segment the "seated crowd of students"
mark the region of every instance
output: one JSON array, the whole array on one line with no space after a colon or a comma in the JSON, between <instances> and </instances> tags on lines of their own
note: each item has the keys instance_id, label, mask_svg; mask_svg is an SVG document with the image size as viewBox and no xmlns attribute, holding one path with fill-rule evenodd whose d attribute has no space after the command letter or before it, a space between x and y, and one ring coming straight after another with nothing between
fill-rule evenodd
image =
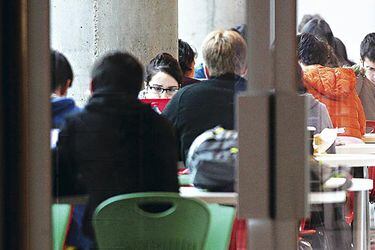
<instances>
[{"instance_id":1,"label":"seated crowd of students","mask_svg":"<svg viewBox=\"0 0 375 250\"><path fill-rule=\"evenodd\" d=\"M109 53L95 63L91 73L91 98L82 110L75 105L74 101L66 96L73 79L73 72L69 63L65 56L55 50L51 52L52 74L52 92L51 96L53 123L53 128L60 128L54 161L54 196L89 194L88 205L76 211L76 225L86 238L85 242L74 242L83 249L91 249L95 244L90 220L94 210L102 201L114 195L137 192L156 191L178 192L178 185L176 168L178 160L185 161L188 150L194 139L207 130L219 125L226 129L235 129L235 97L238 92L246 89L247 59L247 48L246 41L237 30L219 30L208 34L202 45L205 78L201 81L194 78L196 52L186 42L179 40L179 53L178 60L168 53L157 54L144 69L140 62L132 55L126 52L117 52ZM375 33L367 34L361 45L361 64L353 66L351 61L347 57L345 47L339 39L334 37L327 23L319 16L309 16L300 27L301 34L297 36L299 70L302 85L301 92L308 96L310 103L309 124L317 128L317 133L328 127L344 127L345 131L341 136L351 138L350 142L360 142L366 128L366 119L375 119ZM154 107L146 103L142 103L142 99L169 99L166 108Z\"/></svg>"}]
</instances>

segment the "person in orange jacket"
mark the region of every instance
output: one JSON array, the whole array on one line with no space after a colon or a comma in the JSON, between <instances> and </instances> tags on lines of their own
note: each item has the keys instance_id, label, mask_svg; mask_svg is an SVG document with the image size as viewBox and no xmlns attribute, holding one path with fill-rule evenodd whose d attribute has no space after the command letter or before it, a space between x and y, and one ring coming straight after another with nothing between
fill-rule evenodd
<instances>
[{"instance_id":1,"label":"person in orange jacket","mask_svg":"<svg viewBox=\"0 0 375 250\"><path fill-rule=\"evenodd\" d=\"M304 71L303 76L304 84L308 92L321 102L325 104L328 110L334 127L345 128L345 132L339 136L348 136L360 139L365 132L365 116L361 102L355 90L356 82L356 76L353 70L349 68L332 68L324 66L329 59L329 52L326 45L311 34L305 33L297 36L298 48L298 59Z\"/></svg>"}]
</instances>

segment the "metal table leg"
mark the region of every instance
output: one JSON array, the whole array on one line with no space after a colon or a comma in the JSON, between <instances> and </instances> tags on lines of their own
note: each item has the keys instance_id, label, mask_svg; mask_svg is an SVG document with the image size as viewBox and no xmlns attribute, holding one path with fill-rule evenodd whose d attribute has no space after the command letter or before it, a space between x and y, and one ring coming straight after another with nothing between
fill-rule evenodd
<instances>
[{"instance_id":1,"label":"metal table leg","mask_svg":"<svg viewBox=\"0 0 375 250\"><path fill-rule=\"evenodd\" d=\"M366 240L364 243L366 247L367 245L367 249L371 249L370 242L370 215L369 211L370 209L369 196L369 192L367 189L365 192L365 201L366 213L365 220L366 224L365 231ZM364 167L364 178L366 179L369 177L368 172L368 167Z\"/></svg>"},{"instance_id":2,"label":"metal table leg","mask_svg":"<svg viewBox=\"0 0 375 250\"><path fill-rule=\"evenodd\" d=\"M369 220L369 204L368 199L369 191L360 191L358 192L354 192L354 223L353 227L354 227L353 233L354 249L359 250L365 250L369 249ZM367 167L364 167L364 178L368 177Z\"/></svg>"}]
</instances>

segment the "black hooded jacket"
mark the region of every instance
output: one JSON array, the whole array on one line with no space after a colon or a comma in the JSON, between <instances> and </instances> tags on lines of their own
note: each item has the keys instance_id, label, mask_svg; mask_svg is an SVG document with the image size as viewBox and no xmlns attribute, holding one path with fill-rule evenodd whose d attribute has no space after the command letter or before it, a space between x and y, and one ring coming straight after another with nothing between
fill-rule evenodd
<instances>
[{"instance_id":1,"label":"black hooded jacket","mask_svg":"<svg viewBox=\"0 0 375 250\"><path fill-rule=\"evenodd\" d=\"M172 122L177 134L180 159L185 161L189 149L194 139L202 133L219 125L226 129L230 130L234 129L234 117L235 99L236 93L246 90L247 84L245 79L233 74L226 74L218 77L214 77L196 84L192 84L180 89L168 104L162 113L166 118Z\"/></svg>"},{"instance_id":2,"label":"black hooded jacket","mask_svg":"<svg viewBox=\"0 0 375 250\"><path fill-rule=\"evenodd\" d=\"M66 122L59 135L55 170L54 187L54 196L89 194L89 201L85 216L89 221L96 206L106 199L119 194L152 191L161 191L178 192L177 171L177 154L176 141L172 127L167 120L152 110L150 106L141 103L135 99L130 100L123 95L117 94L100 93L94 95L82 112L67 118Z\"/></svg>"}]
</instances>

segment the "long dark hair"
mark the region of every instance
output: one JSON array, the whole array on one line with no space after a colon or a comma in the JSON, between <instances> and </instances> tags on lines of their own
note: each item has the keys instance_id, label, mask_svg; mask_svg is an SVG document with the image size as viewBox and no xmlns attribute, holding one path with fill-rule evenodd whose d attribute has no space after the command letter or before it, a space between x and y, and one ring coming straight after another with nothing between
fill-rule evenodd
<instances>
[{"instance_id":1,"label":"long dark hair","mask_svg":"<svg viewBox=\"0 0 375 250\"><path fill-rule=\"evenodd\" d=\"M331 46L334 48L334 38L333 33L330 27L326 21L323 19L315 18L306 23L302 30L302 33L308 33L312 34L318 38L319 39L326 42Z\"/></svg>"},{"instance_id":2,"label":"long dark hair","mask_svg":"<svg viewBox=\"0 0 375 250\"><path fill-rule=\"evenodd\" d=\"M317 64L322 65L326 65L328 60L329 55L328 46L327 46L313 35L308 33L303 33L299 35L297 35L297 52L298 60L304 64L307 65L312 65Z\"/></svg>"},{"instance_id":3,"label":"long dark hair","mask_svg":"<svg viewBox=\"0 0 375 250\"><path fill-rule=\"evenodd\" d=\"M160 53L150 61L146 68L146 79L145 79L147 84L150 82L153 76L160 72L163 72L169 75L175 79L179 85L180 86L182 82L183 76L182 71L178 62L173 56L167 53Z\"/></svg>"},{"instance_id":4,"label":"long dark hair","mask_svg":"<svg viewBox=\"0 0 375 250\"><path fill-rule=\"evenodd\" d=\"M307 22L303 27L301 31L304 33L309 33L314 35L320 40L327 43L332 49L329 49L331 53L331 57L332 58L330 65L336 67L347 65L353 65L353 62L350 61L347 56L346 48L342 41L334 36L332 31L328 23L324 19L320 17L316 17Z\"/></svg>"}]
</instances>

